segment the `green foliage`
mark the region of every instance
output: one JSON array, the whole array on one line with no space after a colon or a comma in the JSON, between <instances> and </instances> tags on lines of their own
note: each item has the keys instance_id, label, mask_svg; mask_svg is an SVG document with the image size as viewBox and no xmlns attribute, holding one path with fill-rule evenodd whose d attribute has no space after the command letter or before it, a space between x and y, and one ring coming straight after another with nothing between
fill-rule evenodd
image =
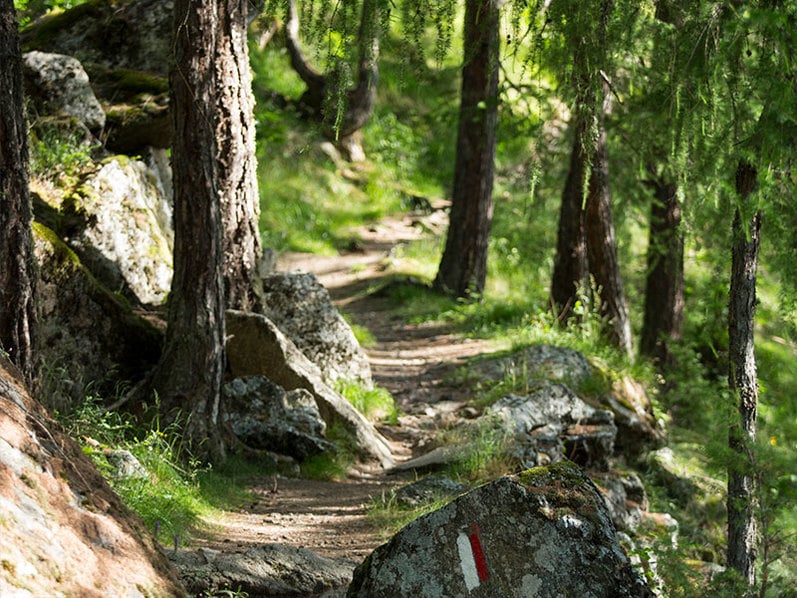
<instances>
[{"instance_id":1,"label":"green foliage","mask_svg":"<svg viewBox=\"0 0 797 598\"><path fill-rule=\"evenodd\" d=\"M357 444L354 438L339 424L333 424L327 428L326 437L339 448L336 453L325 453L308 459L301 463L300 470L303 477L314 479L329 480L344 479L348 474L350 467L356 462Z\"/></svg>"},{"instance_id":2,"label":"green foliage","mask_svg":"<svg viewBox=\"0 0 797 598\"><path fill-rule=\"evenodd\" d=\"M386 422L394 425L398 423L398 409L392 396L388 390L382 387L376 386L369 388L357 381L340 379L336 383L335 388L350 403L369 420Z\"/></svg>"},{"instance_id":3,"label":"green foliage","mask_svg":"<svg viewBox=\"0 0 797 598\"><path fill-rule=\"evenodd\" d=\"M92 155L93 146L86 139L86 133L77 126L71 126L70 123L42 120L34 123L30 130L29 143L31 177L54 182L56 186L67 187L75 182L77 176L93 166Z\"/></svg>"},{"instance_id":4,"label":"green foliage","mask_svg":"<svg viewBox=\"0 0 797 598\"><path fill-rule=\"evenodd\" d=\"M435 497L430 501L421 503L416 506L402 505L397 501L395 491L383 491L379 497L375 498L369 508L368 513L369 518L379 530L384 539L388 539L406 525L420 517L443 507L450 502L451 497Z\"/></svg>"},{"instance_id":5,"label":"green foliage","mask_svg":"<svg viewBox=\"0 0 797 598\"><path fill-rule=\"evenodd\" d=\"M14 6L18 13L19 26L23 27L40 16L52 11L55 12L67 10L79 5L84 4L88 0L14 0Z\"/></svg>"},{"instance_id":6,"label":"green foliage","mask_svg":"<svg viewBox=\"0 0 797 598\"><path fill-rule=\"evenodd\" d=\"M89 394L84 401L78 404L71 411L57 415L70 435L81 441L84 450L128 507L137 513L164 545L185 544L196 529L204 527L223 510L236 506L247 497L246 484L253 476L265 474L262 465L255 465L233 456L219 469L202 468L184 453L177 430L171 427L161 430L157 424L152 428L141 429L129 416L105 409L103 399ZM142 465L146 473L144 477L123 477L118 475L106 457L106 452L120 449L129 450Z\"/></svg>"}]
</instances>

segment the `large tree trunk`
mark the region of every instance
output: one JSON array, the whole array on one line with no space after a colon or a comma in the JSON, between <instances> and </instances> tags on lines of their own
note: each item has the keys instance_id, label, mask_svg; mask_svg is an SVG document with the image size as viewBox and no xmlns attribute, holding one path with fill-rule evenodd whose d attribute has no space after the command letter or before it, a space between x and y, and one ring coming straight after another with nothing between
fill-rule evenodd
<instances>
[{"instance_id":1,"label":"large tree trunk","mask_svg":"<svg viewBox=\"0 0 797 598\"><path fill-rule=\"evenodd\" d=\"M492 197L497 120L499 47L498 4L497 0L467 0L464 27L464 59L460 113L450 222L444 251L434 286L458 297L477 297L483 293L486 281L488 245L493 213Z\"/></svg>"},{"instance_id":2,"label":"large tree trunk","mask_svg":"<svg viewBox=\"0 0 797 598\"><path fill-rule=\"evenodd\" d=\"M737 208L733 225L732 265L729 304L729 387L736 401L739 419L731 422L729 429L729 444L732 454L728 472L727 512L728 516L728 544L727 565L740 573L750 586L755 585L755 565L757 546L755 467L754 454L758 392L754 345L754 319L756 299L756 282L761 220L760 213L755 213L747 227L742 223L741 210ZM736 175L736 189L744 205L756 186L757 171L750 163L740 162Z\"/></svg>"},{"instance_id":3,"label":"large tree trunk","mask_svg":"<svg viewBox=\"0 0 797 598\"><path fill-rule=\"evenodd\" d=\"M223 230L224 280L226 304L228 308L246 311L258 309L262 302L258 268L262 251L259 230L259 202L255 148L254 100L251 90L252 83L246 34L247 2L240 0L222 0L219 5L215 60L217 74L216 105L216 129L219 188L221 198Z\"/></svg>"},{"instance_id":4,"label":"large tree trunk","mask_svg":"<svg viewBox=\"0 0 797 598\"><path fill-rule=\"evenodd\" d=\"M639 352L655 360L659 368L667 368L674 365L670 345L681 338L684 302L684 279L683 272L684 242L681 230L681 210L677 195L677 184L654 179L650 183L655 191L650 213L644 317Z\"/></svg>"},{"instance_id":5,"label":"large tree trunk","mask_svg":"<svg viewBox=\"0 0 797 598\"><path fill-rule=\"evenodd\" d=\"M600 299L600 313L605 322L609 340L628 355L632 354L632 344L629 318L618 260L612 214L608 164L607 137L604 120L610 102L608 85L603 84L603 108L598 115L598 130L586 203L585 231L587 243L587 257L589 271L594 279Z\"/></svg>"},{"instance_id":6,"label":"large tree trunk","mask_svg":"<svg viewBox=\"0 0 797 598\"><path fill-rule=\"evenodd\" d=\"M223 461L225 451L221 428L222 418L221 389L224 361L224 297L222 267L222 224L218 184L216 126L217 90L213 48L217 48L218 0L176 0L174 28L175 66L170 78L174 141L172 150L175 236L174 257L174 275L169 301L168 324L163 355L154 375L153 385L159 394L161 407L168 420L178 419L183 427L183 437L193 455L206 463Z\"/></svg>"},{"instance_id":7,"label":"large tree trunk","mask_svg":"<svg viewBox=\"0 0 797 598\"><path fill-rule=\"evenodd\" d=\"M587 253L583 204L584 200L584 186L588 161L588 150L584 143L588 128L587 119L578 118L576 122L569 169L562 195L557 236L557 244L551 286L551 299L556 317L563 322L571 318L576 302L587 292L589 287Z\"/></svg>"},{"instance_id":8,"label":"large tree trunk","mask_svg":"<svg viewBox=\"0 0 797 598\"><path fill-rule=\"evenodd\" d=\"M320 120L324 125L324 131L351 160L357 160L365 157L360 145L359 132L369 119L373 111L378 81L378 67L380 12L380 0L363 0L358 39L359 56L356 87L350 90L338 89L340 73L333 70L326 74L321 74L312 67L302 52L299 40L299 20L294 0L288 0L285 30L285 41L292 67L308 88L300 100L301 108L308 114ZM344 102L339 101L339 92L345 92Z\"/></svg>"},{"instance_id":9,"label":"large tree trunk","mask_svg":"<svg viewBox=\"0 0 797 598\"><path fill-rule=\"evenodd\" d=\"M22 65L15 10L12 0L0 0L0 348L22 372L27 382L31 384L35 377L35 358L34 347L36 334L35 285L36 280L31 227L32 211L28 185L29 167L27 144L27 129L23 111Z\"/></svg>"}]
</instances>

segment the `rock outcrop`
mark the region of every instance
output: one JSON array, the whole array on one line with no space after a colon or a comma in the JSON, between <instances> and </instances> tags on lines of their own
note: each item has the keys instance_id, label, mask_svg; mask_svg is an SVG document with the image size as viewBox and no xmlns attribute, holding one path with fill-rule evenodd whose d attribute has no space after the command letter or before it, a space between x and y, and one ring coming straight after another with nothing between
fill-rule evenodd
<instances>
[{"instance_id":1,"label":"rock outcrop","mask_svg":"<svg viewBox=\"0 0 797 598\"><path fill-rule=\"evenodd\" d=\"M538 597L582 596L645 597L654 595L632 568L629 559L619 544L607 509L595 485L572 463L561 463L545 468L532 469L515 476L504 477L461 496L446 506L407 525L386 544L379 547L356 569L347 596L352 597L383 597L406 596L436 598L465 596Z\"/></svg>"},{"instance_id":2,"label":"rock outcrop","mask_svg":"<svg viewBox=\"0 0 797 598\"><path fill-rule=\"evenodd\" d=\"M370 388L372 384L371 372L367 357L361 348L352 331L333 304L326 288L321 285L313 274L301 272L282 272L269 275L263 278L264 300L264 313L302 352L312 362L318 366L326 383L332 384L339 379L357 380Z\"/></svg>"},{"instance_id":3,"label":"rock outcrop","mask_svg":"<svg viewBox=\"0 0 797 598\"><path fill-rule=\"evenodd\" d=\"M84 124L91 131L97 133L105 126L106 116L90 85L88 75L78 60L67 55L33 51L23 55L26 96L33 102L34 110L41 114L65 115L76 119Z\"/></svg>"},{"instance_id":4,"label":"rock outcrop","mask_svg":"<svg viewBox=\"0 0 797 598\"><path fill-rule=\"evenodd\" d=\"M490 406L482 417L487 426L496 425L507 442L509 452L522 467L526 468L561 460L565 457L588 469L605 471L609 469L609 461L613 455L614 442L617 432L611 412L592 408L579 398L566 386L543 381L538 389L525 396L509 394Z\"/></svg>"},{"instance_id":5,"label":"rock outcrop","mask_svg":"<svg viewBox=\"0 0 797 598\"><path fill-rule=\"evenodd\" d=\"M388 441L344 398L324 383L319 368L307 359L297 347L264 315L228 310L226 318L227 339L226 352L229 368L233 376L264 376L288 390L303 388L309 391L315 399L322 417L328 425L338 424L353 437L363 456L377 459L385 468L394 465Z\"/></svg>"},{"instance_id":6,"label":"rock outcrop","mask_svg":"<svg viewBox=\"0 0 797 598\"><path fill-rule=\"evenodd\" d=\"M39 223L34 223L34 246L39 268L38 290L40 311L39 346L43 363L47 364L49 371L45 371L44 384L55 386L43 389L54 406L63 407L72 401L84 398L85 383L93 382L97 391L112 390L117 381L140 379L146 371L156 363L160 355L162 335L155 327L135 314L127 303L109 291L81 264L79 257L56 236L51 230Z\"/></svg>"},{"instance_id":7,"label":"rock outcrop","mask_svg":"<svg viewBox=\"0 0 797 598\"><path fill-rule=\"evenodd\" d=\"M611 382L579 352L571 349L547 345L534 345L503 357L482 359L471 365L468 375L480 381L491 380L496 382L513 379L527 381L527 385L532 386L547 381L560 383L568 387L571 392L595 409L611 412L618 432L614 447L615 452L635 461L650 451L662 446L666 437L663 424L656 419L651 402L640 385L627 378Z\"/></svg>"},{"instance_id":8,"label":"rock outcrop","mask_svg":"<svg viewBox=\"0 0 797 598\"><path fill-rule=\"evenodd\" d=\"M0 355L0 514L0 596L26 598L45 596L79 596L88 598L125 597L133 598L179 596L185 594L168 562L138 518L130 514L77 444L63 434L40 405L29 396L13 366Z\"/></svg>"},{"instance_id":9,"label":"rock outcrop","mask_svg":"<svg viewBox=\"0 0 797 598\"><path fill-rule=\"evenodd\" d=\"M98 170L87 177L81 186L79 195L74 195L62 211L74 223L65 240L76 252L84 264L110 289L126 291L127 298L136 302L155 304L163 302L170 289L173 270L172 266L173 236L171 221L172 211L166 191L155 172L144 162L117 155L102 162Z\"/></svg>"}]
</instances>

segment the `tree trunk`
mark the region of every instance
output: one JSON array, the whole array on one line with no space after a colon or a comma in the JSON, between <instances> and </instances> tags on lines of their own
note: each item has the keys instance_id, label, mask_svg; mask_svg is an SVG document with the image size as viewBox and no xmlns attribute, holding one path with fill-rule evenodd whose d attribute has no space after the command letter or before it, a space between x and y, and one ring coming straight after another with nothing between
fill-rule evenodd
<instances>
[{"instance_id":1,"label":"tree trunk","mask_svg":"<svg viewBox=\"0 0 797 598\"><path fill-rule=\"evenodd\" d=\"M589 285L586 239L585 235L584 186L588 161L588 152L584 142L589 128L587 118L577 118L568 174L563 191L558 224L557 245L551 284L551 299L554 311L559 321L564 322L572 317L576 302L587 292Z\"/></svg>"},{"instance_id":2,"label":"tree trunk","mask_svg":"<svg viewBox=\"0 0 797 598\"><path fill-rule=\"evenodd\" d=\"M357 81L356 87L350 90L338 89L341 73L334 69L329 73L321 74L311 66L301 50L299 39L299 21L294 0L288 0L285 30L285 40L292 67L308 88L300 100L300 105L307 114L320 120L324 125L324 132L350 160L364 159L359 132L368 121L373 111L379 74L378 69L380 10L380 0L363 0L358 37L359 51ZM340 92L346 92L341 111Z\"/></svg>"},{"instance_id":3,"label":"tree trunk","mask_svg":"<svg viewBox=\"0 0 797 598\"><path fill-rule=\"evenodd\" d=\"M729 304L729 387L736 401L739 419L731 422L729 429L729 444L732 454L728 472L727 510L728 514L728 544L727 565L740 573L750 586L755 585L755 564L757 548L756 501L754 449L758 392L754 345L754 319L756 299L756 280L761 221L760 213L754 214L748 228L742 224L742 209L736 209L733 226L732 265ZM736 188L743 206L755 188L757 172L753 165L740 161L736 175Z\"/></svg>"},{"instance_id":4,"label":"tree trunk","mask_svg":"<svg viewBox=\"0 0 797 598\"><path fill-rule=\"evenodd\" d=\"M683 320L684 296L684 278L683 274L684 240L680 229L681 209L677 196L677 184L654 179L650 184L654 190L649 226L649 243L647 253L647 268L644 317L640 343L640 353L654 359L660 369L674 366L674 362L670 348L670 342L680 340Z\"/></svg>"},{"instance_id":5,"label":"tree trunk","mask_svg":"<svg viewBox=\"0 0 797 598\"><path fill-rule=\"evenodd\" d=\"M444 251L434 287L455 296L477 298L483 293L486 281L488 245L493 213L492 196L497 123L499 43L498 30L499 9L497 0L467 0L466 5L464 31L464 44L465 52L462 79L462 88L450 222Z\"/></svg>"},{"instance_id":6,"label":"tree trunk","mask_svg":"<svg viewBox=\"0 0 797 598\"><path fill-rule=\"evenodd\" d=\"M33 383L36 373L34 348L36 335L35 285L36 278L31 226L32 211L28 185L29 165L27 142L27 130L23 109L22 63L14 4L11 0L0 0L0 348L22 372L27 383Z\"/></svg>"},{"instance_id":7,"label":"tree trunk","mask_svg":"<svg viewBox=\"0 0 797 598\"><path fill-rule=\"evenodd\" d=\"M213 48L217 48L218 0L175 0L174 39L175 65L170 78L174 141L172 150L175 236L174 257L174 274L169 301L168 322L164 350L152 382L159 395L161 408L168 421L178 420L183 427L183 438L193 456L205 462L221 462L225 452L221 429L222 416L221 389L224 361L224 297L222 267L222 224L218 183L216 131L217 87Z\"/></svg>"},{"instance_id":8,"label":"tree trunk","mask_svg":"<svg viewBox=\"0 0 797 598\"><path fill-rule=\"evenodd\" d=\"M223 226L224 282L226 304L228 308L246 311L256 310L262 303L258 267L262 252L259 229L259 200L255 151L254 99L251 91L252 83L246 33L247 6L244 0L220 0L215 60L217 74L216 105L217 122L216 126L219 188Z\"/></svg>"},{"instance_id":9,"label":"tree trunk","mask_svg":"<svg viewBox=\"0 0 797 598\"><path fill-rule=\"evenodd\" d=\"M598 116L598 129L586 203L585 229L589 272L594 279L600 299L600 313L606 324L606 330L610 342L630 356L632 352L632 344L629 317L617 255L614 226L611 210L607 144L607 135L604 124L605 115L608 111L610 100L608 85L603 82L603 107Z\"/></svg>"}]
</instances>

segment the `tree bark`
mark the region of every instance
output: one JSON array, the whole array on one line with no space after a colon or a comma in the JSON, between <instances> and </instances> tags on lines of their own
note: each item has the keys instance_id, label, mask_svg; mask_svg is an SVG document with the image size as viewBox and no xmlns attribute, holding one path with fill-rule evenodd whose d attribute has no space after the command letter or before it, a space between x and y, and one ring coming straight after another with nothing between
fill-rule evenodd
<instances>
[{"instance_id":1,"label":"tree bark","mask_svg":"<svg viewBox=\"0 0 797 598\"><path fill-rule=\"evenodd\" d=\"M732 454L728 472L728 494L727 498L728 540L727 565L740 573L750 586L755 585L755 565L757 549L756 498L754 442L755 442L758 392L754 344L754 320L756 300L756 283L761 221L761 213L754 213L747 228L742 223L742 210L737 207L733 225L732 265L729 302L729 385L740 418L731 422L729 429L729 444ZM736 176L736 189L744 206L755 187L758 170L743 160L738 166Z\"/></svg>"},{"instance_id":2,"label":"tree bark","mask_svg":"<svg viewBox=\"0 0 797 598\"><path fill-rule=\"evenodd\" d=\"M259 201L255 142L254 103L246 33L247 13L247 0L221 0L219 5L215 60L217 74L216 105L216 129L219 190L221 201L223 228L224 284L227 308L247 311L257 310L262 304L262 292L258 269L262 251L259 229Z\"/></svg>"},{"instance_id":3,"label":"tree bark","mask_svg":"<svg viewBox=\"0 0 797 598\"><path fill-rule=\"evenodd\" d=\"M324 125L324 132L352 160L364 158L357 134L368 121L373 111L379 74L378 69L380 10L380 0L363 0L362 10L358 36L359 50L357 84L355 88L348 90L338 89L340 83L337 79L342 75L334 69L329 73L321 74L312 67L302 51L299 40L299 21L294 0L288 0L285 30L285 41L292 67L308 88L300 100L300 104L307 114L319 119ZM338 94L345 91L346 95L342 113L338 112Z\"/></svg>"},{"instance_id":4,"label":"tree bark","mask_svg":"<svg viewBox=\"0 0 797 598\"><path fill-rule=\"evenodd\" d=\"M574 316L573 309L581 296L587 293L589 286L586 238L585 234L584 187L588 162L588 150L584 143L589 126L586 118L577 118L568 174L562 194L557 235L557 245L551 284L551 299L556 317L562 323Z\"/></svg>"},{"instance_id":5,"label":"tree bark","mask_svg":"<svg viewBox=\"0 0 797 598\"><path fill-rule=\"evenodd\" d=\"M444 251L434 287L458 297L478 298L484 292L487 270L488 243L492 223L493 207L492 197L497 123L499 43L499 9L497 0L467 0L466 5L464 31L465 54L462 78L462 88L450 222Z\"/></svg>"},{"instance_id":6,"label":"tree bark","mask_svg":"<svg viewBox=\"0 0 797 598\"><path fill-rule=\"evenodd\" d=\"M217 46L218 0L175 0L174 38L175 64L170 77L174 141L172 151L175 225L174 274L168 308L168 323L163 354L152 383L159 394L161 410L169 421L177 420L183 427L183 438L193 456L205 462L221 462L226 452L221 431L222 415L221 390L224 361L224 293L222 267L222 222L218 181L216 125L217 89L214 50Z\"/></svg>"},{"instance_id":7,"label":"tree bark","mask_svg":"<svg viewBox=\"0 0 797 598\"><path fill-rule=\"evenodd\" d=\"M27 383L32 384L36 376L36 358L34 349L36 337L35 283L36 279L31 225L32 211L28 185L29 163L27 144L27 129L23 109L22 63L15 9L12 0L0 0L0 351L7 353L11 360L21 371Z\"/></svg>"},{"instance_id":8,"label":"tree bark","mask_svg":"<svg viewBox=\"0 0 797 598\"><path fill-rule=\"evenodd\" d=\"M684 240L681 230L681 208L677 196L677 184L654 179L649 183L655 191L650 213L644 317L640 343L640 352L654 360L661 370L674 366L674 361L670 347L671 342L681 340L684 303L684 278L683 274Z\"/></svg>"},{"instance_id":9,"label":"tree bark","mask_svg":"<svg viewBox=\"0 0 797 598\"><path fill-rule=\"evenodd\" d=\"M632 355L632 344L629 317L617 255L614 226L611 210L611 196L609 182L607 136L604 124L604 116L608 110L610 99L608 85L603 83L603 108L598 115L598 130L587 196L585 227L588 268L595 282L600 299L600 315L604 319L609 340L628 355Z\"/></svg>"}]
</instances>

